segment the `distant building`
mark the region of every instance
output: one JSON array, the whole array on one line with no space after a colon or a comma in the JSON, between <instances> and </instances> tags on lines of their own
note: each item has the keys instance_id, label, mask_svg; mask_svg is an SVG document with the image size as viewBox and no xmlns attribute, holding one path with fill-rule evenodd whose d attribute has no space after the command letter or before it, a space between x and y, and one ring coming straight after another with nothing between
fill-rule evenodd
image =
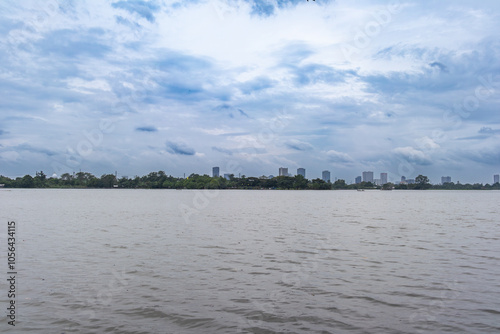
<instances>
[{"instance_id":1,"label":"distant building","mask_svg":"<svg viewBox=\"0 0 500 334\"><path fill-rule=\"evenodd\" d=\"M381 180L382 179L374 179L373 182L375 185L380 186L382 185Z\"/></svg>"},{"instance_id":2,"label":"distant building","mask_svg":"<svg viewBox=\"0 0 500 334\"><path fill-rule=\"evenodd\" d=\"M6 184L0 184L0 188L3 188L5 185Z\"/></svg>"},{"instance_id":3,"label":"distant building","mask_svg":"<svg viewBox=\"0 0 500 334\"><path fill-rule=\"evenodd\" d=\"M268 179L273 179L274 177L274 175L270 175L269 174Z\"/></svg>"},{"instance_id":4,"label":"distant building","mask_svg":"<svg viewBox=\"0 0 500 334\"><path fill-rule=\"evenodd\" d=\"M362 182L362 177L361 176L357 176L355 179L355 183L358 184Z\"/></svg>"},{"instance_id":5,"label":"distant building","mask_svg":"<svg viewBox=\"0 0 500 334\"><path fill-rule=\"evenodd\" d=\"M330 171L326 170L322 172L322 180L326 182L331 182Z\"/></svg>"},{"instance_id":6,"label":"distant building","mask_svg":"<svg viewBox=\"0 0 500 334\"><path fill-rule=\"evenodd\" d=\"M406 182L408 184L414 184L415 183L415 179L407 179Z\"/></svg>"},{"instance_id":7,"label":"distant building","mask_svg":"<svg viewBox=\"0 0 500 334\"><path fill-rule=\"evenodd\" d=\"M219 177L219 173L220 171L219 167L213 167L212 170L213 177Z\"/></svg>"},{"instance_id":8,"label":"distant building","mask_svg":"<svg viewBox=\"0 0 500 334\"><path fill-rule=\"evenodd\" d=\"M381 185L387 184L388 182L388 174L386 173L380 173L380 181Z\"/></svg>"},{"instance_id":9,"label":"distant building","mask_svg":"<svg viewBox=\"0 0 500 334\"><path fill-rule=\"evenodd\" d=\"M451 183L452 181L451 182L451 177L449 176L442 176L441 179L441 184L447 183Z\"/></svg>"},{"instance_id":10,"label":"distant building","mask_svg":"<svg viewBox=\"0 0 500 334\"><path fill-rule=\"evenodd\" d=\"M300 175L304 177L304 179L306 175L305 173L305 169L303 168L298 168L297 171L297 175Z\"/></svg>"},{"instance_id":11,"label":"distant building","mask_svg":"<svg viewBox=\"0 0 500 334\"><path fill-rule=\"evenodd\" d=\"M366 171L362 173L363 181L364 182L372 182L372 183L374 182L373 173L372 171Z\"/></svg>"},{"instance_id":12,"label":"distant building","mask_svg":"<svg viewBox=\"0 0 500 334\"><path fill-rule=\"evenodd\" d=\"M225 173L224 176L225 179L230 180L230 175L232 174Z\"/></svg>"},{"instance_id":13,"label":"distant building","mask_svg":"<svg viewBox=\"0 0 500 334\"><path fill-rule=\"evenodd\" d=\"M497 175L494 175L494 183L499 183L500 181L500 175L499 174L495 174Z\"/></svg>"},{"instance_id":14,"label":"distant building","mask_svg":"<svg viewBox=\"0 0 500 334\"><path fill-rule=\"evenodd\" d=\"M288 176L288 168L280 167L279 170L279 176Z\"/></svg>"},{"instance_id":15,"label":"distant building","mask_svg":"<svg viewBox=\"0 0 500 334\"><path fill-rule=\"evenodd\" d=\"M401 176L401 183L406 183L406 177L405 176Z\"/></svg>"}]
</instances>

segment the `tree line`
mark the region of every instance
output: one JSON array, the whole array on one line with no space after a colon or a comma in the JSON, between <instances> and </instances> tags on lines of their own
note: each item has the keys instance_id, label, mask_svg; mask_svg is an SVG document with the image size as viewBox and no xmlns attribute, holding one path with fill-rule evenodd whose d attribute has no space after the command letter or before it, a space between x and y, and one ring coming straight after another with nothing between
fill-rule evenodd
<instances>
[{"instance_id":1,"label":"tree line","mask_svg":"<svg viewBox=\"0 0 500 334\"><path fill-rule=\"evenodd\" d=\"M377 186L370 182L363 182L356 184L346 184L345 180L339 179L332 183L318 178L310 180L300 175L294 176L279 176L271 178L263 177L236 177L231 174L228 179L221 177L211 177L207 175L192 174L186 178L175 177L168 175L163 171L152 172L147 175L132 178L124 177L118 178L113 174L105 174L99 177L87 172L80 172L72 174L66 173L58 177L48 177L42 172L36 172L34 177L27 175L13 179L0 175L0 185L6 188L131 188L154 189L289 189L304 190L373 189L391 190L396 189L412 189L416 190L437 189L467 190L492 189L500 189L500 185L496 183L492 185L474 184L462 184L446 183L442 185L431 185L427 176L420 175L416 178L414 184L396 184L388 183L381 186Z\"/></svg>"}]
</instances>

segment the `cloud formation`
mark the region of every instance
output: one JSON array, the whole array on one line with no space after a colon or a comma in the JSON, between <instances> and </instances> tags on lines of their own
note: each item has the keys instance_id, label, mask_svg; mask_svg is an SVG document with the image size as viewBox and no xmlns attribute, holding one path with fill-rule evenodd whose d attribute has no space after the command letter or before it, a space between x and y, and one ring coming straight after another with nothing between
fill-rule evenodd
<instances>
[{"instance_id":1,"label":"cloud formation","mask_svg":"<svg viewBox=\"0 0 500 334\"><path fill-rule=\"evenodd\" d=\"M424 166L429 165L432 163L430 158L423 152L412 147L408 146L409 147L399 147L394 149L393 152L400 158L415 164Z\"/></svg>"},{"instance_id":2,"label":"cloud formation","mask_svg":"<svg viewBox=\"0 0 500 334\"><path fill-rule=\"evenodd\" d=\"M154 22L155 18L153 13L159 10L159 6L153 1L145 2L147 1L133 0L129 0L127 1L120 1L112 3L112 7L116 8L123 9L131 13L135 13L139 16L146 19L150 22Z\"/></svg>"},{"instance_id":3,"label":"cloud formation","mask_svg":"<svg viewBox=\"0 0 500 334\"><path fill-rule=\"evenodd\" d=\"M167 151L173 154L184 155L190 156L195 154L196 153L194 149L187 146L186 144L173 142L168 141L166 142L167 150Z\"/></svg>"},{"instance_id":4,"label":"cloud formation","mask_svg":"<svg viewBox=\"0 0 500 334\"><path fill-rule=\"evenodd\" d=\"M285 144L288 148L299 151L306 151L314 149L313 148L311 144L297 140L291 140L285 143Z\"/></svg>"},{"instance_id":5,"label":"cloud formation","mask_svg":"<svg viewBox=\"0 0 500 334\"><path fill-rule=\"evenodd\" d=\"M465 182L491 182L491 175L500 173L495 164L498 160L500 64L499 2L488 0L473 4L444 2L424 3L401 0L394 6L370 0L354 4L348 1L260 0L217 1L213 0L167 1L120 0L111 2L84 0L52 6L34 2L8 2L0 15L0 71L0 174L15 177L41 170L49 174L86 170L99 175L117 170L124 175L141 175L160 168L177 177L187 173L210 173L211 167L220 166L222 172L231 172L230 161L239 167L244 175L276 175L279 167L306 168L308 177L319 177L324 169L331 170L333 176L351 182L363 171L387 172L392 180L424 174L435 180L446 174ZM159 135L168 132L169 141Z\"/></svg>"},{"instance_id":6,"label":"cloud formation","mask_svg":"<svg viewBox=\"0 0 500 334\"><path fill-rule=\"evenodd\" d=\"M330 150L326 152L326 154L330 162L337 163L350 163L354 161L348 154L341 152L339 152L334 150Z\"/></svg>"},{"instance_id":7,"label":"cloud formation","mask_svg":"<svg viewBox=\"0 0 500 334\"><path fill-rule=\"evenodd\" d=\"M156 127L152 126L144 126L142 127L138 127L137 126L136 131L143 132L156 132L159 130Z\"/></svg>"}]
</instances>

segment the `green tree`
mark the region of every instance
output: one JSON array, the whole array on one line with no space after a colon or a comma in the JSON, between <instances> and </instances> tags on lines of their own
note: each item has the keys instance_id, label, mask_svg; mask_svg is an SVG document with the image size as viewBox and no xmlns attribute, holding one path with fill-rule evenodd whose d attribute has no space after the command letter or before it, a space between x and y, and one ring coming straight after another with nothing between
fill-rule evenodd
<instances>
[{"instance_id":1,"label":"green tree","mask_svg":"<svg viewBox=\"0 0 500 334\"><path fill-rule=\"evenodd\" d=\"M61 178L62 184L66 186L70 186L74 185L74 179L72 175L68 173L65 173L61 175Z\"/></svg>"},{"instance_id":2,"label":"green tree","mask_svg":"<svg viewBox=\"0 0 500 334\"><path fill-rule=\"evenodd\" d=\"M263 180L263 187L264 187L268 189L273 189L277 188L278 184L277 179L276 177L272 178Z\"/></svg>"},{"instance_id":3,"label":"green tree","mask_svg":"<svg viewBox=\"0 0 500 334\"><path fill-rule=\"evenodd\" d=\"M307 189L308 185L308 181L304 176L300 175L296 175L294 178L293 184L293 188L296 189Z\"/></svg>"},{"instance_id":4,"label":"green tree","mask_svg":"<svg viewBox=\"0 0 500 334\"><path fill-rule=\"evenodd\" d=\"M319 178L317 178L312 180L310 185L311 189L316 190L326 190L331 189L331 184L330 184Z\"/></svg>"},{"instance_id":5,"label":"green tree","mask_svg":"<svg viewBox=\"0 0 500 334\"><path fill-rule=\"evenodd\" d=\"M280 189L293 189L294 185L294 179L293 177L285 176L278 176L277 178L276 176L277 183L277 187Z\"/></svg>"},{"instance_id":6,"label":"green tree","mask_svg":"<svg viewBox=\"0 0 500 334\"><path fill-rule=\"evenodd\" d=\"M350 188L355 189L370 189L374 188L374 184L372 182L368 182L362 181L361 183L355 184L350 186Z\"/></svg>"},{"instance_id":7,"label":"green tree","mask_svg":"<svg viewBox=\"0 0 500 334\"><path fill-rule=\"evenodd\" d=\"M41 188L46 186L46 176L43 171L39 171L41 172L36 172L36 176L34 178L34 186L38 188Z\"/></svg>"},{"instance_id":8,"label":"green tree","mask_svg":"<svg viewBox=\"0 0 500 334\"><path fill-rule=\"evenodd\" d=\"M26 175L21 179L20 186L23 188L33 188L35 184L34 185L34 180L32 176L28 175Z\"/></svg>"},{"instance_id":9,"label":"green tree","mask_svg":"<svg viewBox=\"0 0 500 334\"><path fill-rule=\"evenodd\" d=\"M261 186L261 181L259 178L255 177L249 177L247 178L246 179L246 187L251 188L260 188Z\"/></svg>"},{"instance_id":10,"label":"green tree","mask_svg":"<svg viewBox=\"0 0 500 334\"><path fill-rule=\"evenodd\" d=\"M228 185L228 183L229 181L223 177L219 176L218 178L219 188L222 189L227 189Z\"/></svg>"},{"instance_id":11,"label":"green tree","mask_svg":"<svg viewBox=\"0 0 500 334\"><path fill-rule=\"evenodd\" d=\"M55 177L49 177L46 182L47 187L56 188L62 187L61 186L61 180L59 178Z\"/></svg>"},{"instance_id":12,"label":"green tree","mask_svg":"<svg viewBox=\"0 0 500 334\"><path fill-rule=\"evenodd\" d=\"M414 189L421 189L423 190L428 189L432 186L431 185L427 176L422 175L418 175L415 180L415 185Z\"/></svg>"},{"instance_id":13,"label":"green tree","mask_svg":"<svg viewBox=\"0 0 500 334\"><path fill-rule=\"evenodd\" d=\"M333 184L333 189L347 189L348 187L345 181L346 180L341 179L337 179Z\"/></svg>"},{"instance_id":14,"label":"green tree","mask_svg":"<svg viewBox=\"0 0 500 334\"><path fill-rule=\"evenodd\" d=\"M8 188L14 186L13 184L14 182L13 180L7 177L0 175L0 184L4 184L4 187Z\"/></svg>"},{"instance_id":15,"label":"green tree","mask_svg":"<svg viewBox=\"0 0 500 334\"><path fill-rule=\"evenodd\" d=\"M74 184L77 186L85 187L89 186L90 181L96 177L92 174L87 172L79 172L75 174L74 180Z\"/></svg>"},{"instance_id":16,"label":"green tree","mask_svg":"<svg viewBox=\"0 0 500 334\"><path fill-rule=\"evenodd\" d=\"M394 184L389 182L390 183L387 183L383 185L382 186L382 190L392 190L394 188Z\"/></svg>"},{"instance_id":17,"label":"green tree","mask_svg":"<svg viewBox=\"0 0 500 334\"><path fill-rule=\"evenodd\" d=\"M219 177L213 177L215 178L211 178L211 180L205 185L205 189L220 189L220 183L221 181Z\"/></svg>"},{"instance_id":18,"label":"green tree","mask_svg":"<svg viewBox=\"0 0 500 334\"><path fill-rule=\"evenodd\" d=\"M116 178L114 174L105 174L101 176L101 186L105 188L112 188L117 182Z\"/></svg>"}]
</instances>

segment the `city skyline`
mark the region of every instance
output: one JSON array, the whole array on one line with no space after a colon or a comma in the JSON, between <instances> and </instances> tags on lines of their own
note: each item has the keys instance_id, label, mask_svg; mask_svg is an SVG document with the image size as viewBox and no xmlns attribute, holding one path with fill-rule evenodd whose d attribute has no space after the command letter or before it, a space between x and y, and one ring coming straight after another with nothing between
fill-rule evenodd
<instances>
[{"instance_id":1,"label":"city skyline","mask_svg":"<svg viewBox=\"0 0 500 334\"><path fill-rule=\"evenodd\" d=\"M381 171L379 179L374 179L374 171L366 171L362 172L362 176L357 176L351 179L346 179L337 177L328 170L323 170L319 176L310 178L311 179L321 179L324 181L331 180L333 174L334 180L341 179L345 181L349 184L353 183L370 182L378 185L382 185L390 182L395 184L402 183L414 183L415 179L408 178L405 176L400 176L400 179L391 179L389 173ZM301 175L306 178L306 168L301 167L297 169L297 173L294 175L288 172L288 167L278 167L278 176L290 176ZM440 182L429 180L433 184L443 184L447 182L452 182L451 176L440 176ZM500 181L500 175L494 173L493 178L493 182L484 182L484 184L492 184ZM247 177L275 177L271 174L267 175L263 174L258 175L244 175ZM231 174L235 175L234 173L226 172L223 177L228 178ZM220 167L212 167L212 174L216 170L219 172ZM481 183L479 182L461 182L464 183ZM456 181L460 183L460 180Z\"/></svg>"},{"instance_id":2,"label":"city skyline","mask_svg":"<svg viewBox=\"0 0 500 334\"><path fill-rule=\"evenodd\" d=\"M412 184L416 183L415 179L407 178L405 176L401 176L400 180L390 179L388 177L388 173L381 172L379 180L373 178L374 173L371 171L364 171L362 176L356 176L354 179L354 183L352 180L335 177L335 181L342 180L346 182L346 184L358 184L362 182L370 182L377 186L381 186L387 183L391 183L396 185L401 184ZM297 174L288 173L288 168L284 167L280 167L278 170L279 176L295 177L300 175L307 179L310 180L319 179L328 182L335 182L331 180L331 173L328 169L322 171L321 177L306 178L306 168L297 168ZM500 182L500 174L493 174L493 182L461 182L458 179L455 183L450 176L442 176L440 182L436 182L428 178L429 184L442 185L446 183L467 184L489 184L491 185ZM274 178L274 175L246 175L239 173L237 175L233 173L223 173L223 177L229 181L232 175L235 178L252 178L267 179ZM127 179L133 179L139 176L130 177L125 175L120 174L116 171L113 173L109 173L101 175L102 177L111 175L118 179L124 178ZM212 178L222 177L220 174L220 167L212 167ZM80 174L93 175L92 173L86 172L81 170L77 173L65 173L62 177L68 177ZM37 172L36 175L42 175L47 178L57 178L57 176L48 176L43 171ZM186 175L190 176L190 175L198 173L184 173L182 177L177 176L177 178L182 178L186 179ZM158 171L165 175L172 176L172 175L163 171ZM207 172L199 174L200 175L208 176ZM154 174L157 172L149 172L148 174ZM26 174L26 176L35 176L30 174ZM5 185L0 184L0 188ZM20 180L22 177L18 177ZM15 178L10 178L14 180Z\"/></svg>"},{"instance_id":3,"label":"city skyline","mask_svg":"<svg viewBox=\"0 0 500 334\"><path fill-rule=\"evenodd\" d=\"M6 2L0 14L2 98L0 109L0 175L17 177L43 170L48 176L87 170L99 175L119 170L125 175L139 175L158 169L179 177L188 172L204 174L207 165L244 175L276 174L276 166L288 166L290 172L306 165L308 175L321 177L322 170L330 170L338 179L352 180L366 170L386 172L390 180L413 179L421 173L437 183L443 175L464 183L491 183L491 175L499 174L500 158L500 44L499 1L421 2L401 0L397 2L328 0L317 1L217 0L156 1L90 1Z\"/></svg>"}]
</instances>

